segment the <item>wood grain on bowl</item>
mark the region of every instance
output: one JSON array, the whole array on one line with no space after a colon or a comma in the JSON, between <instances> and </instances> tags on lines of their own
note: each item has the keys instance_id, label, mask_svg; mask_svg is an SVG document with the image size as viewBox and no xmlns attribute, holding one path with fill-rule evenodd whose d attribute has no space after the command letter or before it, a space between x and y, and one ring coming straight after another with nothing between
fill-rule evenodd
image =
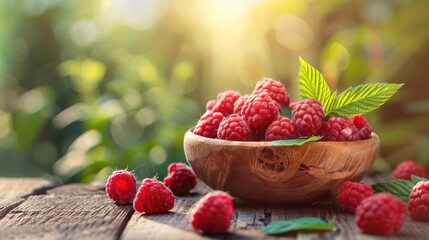
<instances>
[{"instance_id":1,"label":"wood grain on bowl","mask_svg":"<svg viewBox=\"0 0 429 240\"><path fill-rule=\"evenodd\" d=\"M346 180L360 181L372 166L377 156L379 148L379 138L374 132L371 139L361 141L345 142L315 142L307 143L301 146L273 146L271 142L245 142L206 138L194 134L189 130L185 135L184 142L184 147L186 158L199 178L213 189L226 191L236 197L286 203L309 201L318 199L337 191L341 184Z\"/></svg>"}]
</instances>

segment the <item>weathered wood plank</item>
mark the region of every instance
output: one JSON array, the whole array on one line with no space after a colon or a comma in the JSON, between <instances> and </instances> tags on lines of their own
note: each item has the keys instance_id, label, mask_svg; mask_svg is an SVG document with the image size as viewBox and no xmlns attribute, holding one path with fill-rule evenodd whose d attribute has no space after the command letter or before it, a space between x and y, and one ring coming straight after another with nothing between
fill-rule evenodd
<instances>
[{"instance_id":1,"label":"weathered wood plank","mask_svg":"<svg viewBox=\"0 0 429 240\"><path fill-rule=\"evenodd\" d=\"M118 239L133 212L132 205L122 205L116 204L106 196L103 189L100 186L72 184L58 187L48 191L48 195L30 196L21 204L9 212L4 218L0 220L0 235L2 239L104 239Z\"/></svg>"},{"instance_id":2,"label":"weathered wood plank","mask_svg":"<svg viewBox=\"0 0 429 240\"><path fill-rule=\"evenodd\" d=\"M53 186L53 183L47 180L38 178L0 178L0 219L4 217L9 211L24 201L24 197L34 194L40 194L44 192L48 188Z\"/></svg>"},{"instance_id":3,"label":"weathered wood plank","mask_svg":"<svg viewBox=\"0 0 429 240\"><path fill-rule=\"evenodd\" d=\"M141 239L143 235L146 239L208 239L212 238L227 239L280 239L317 239L387 239L384 237L368 235L361 233L354 221L354 215L343 211L339 208L334 199L328 199L309 205L277 206L267 203L261 203L241 202L236 205L232 223L228 233L213 236L201 235L192 230L189 224L189 213L195 204L203 195L211 190L205 185L200 182L199 183L194 196L182 197L177 197L175 208L165 214L147 215L135 213L125 229L121 237L123 240L134 239ZM297 218L305 216L312 216L327 220L334 218L337 220L338 232L304 232L292 233L279 236L268 236L259 231L263 227L272 222L279 220L285 220ZM399 233L388 238L390 239L426 239L429 234L429 223L414 222L407 216L406 222ZM374 179L368 178L364 180L367 183L375 183Z\"/></svg>"}]
</instances>

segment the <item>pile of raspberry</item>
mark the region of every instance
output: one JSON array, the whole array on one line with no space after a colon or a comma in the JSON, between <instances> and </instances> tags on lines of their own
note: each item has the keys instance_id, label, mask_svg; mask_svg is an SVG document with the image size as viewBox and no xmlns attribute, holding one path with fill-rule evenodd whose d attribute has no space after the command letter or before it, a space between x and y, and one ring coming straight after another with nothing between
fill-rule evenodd
<instances>
[{"instance_id":1,"label":"pile of raspberry","mask_svg":"<svg viewBox=\"0 0 429 240\"><path fill-rule=\"evenodd\" d=\"M290 139L294 139L302 137L308 137L316 135L321 136L323 141L350 141L363 140L371 138L372 128L363 116L359 115L349 119L336 117L326 117L322 105L317 99L306 99L291 104L287 89L282 83L270 78L265 78L255 84L256 86L251 94L242 95L238 92L232 91L227 91L219 93L216 99L209 100L206 105L206 111L201 117L194 128L193 133L204 137L222 139L234 141L269 141ZM291 109L292 115L292 120L282 115L282 107Z\"/></svg>"},{"instance_id":2,"label":"pile of raspberry","mask_svg":"<svg viewBox=\"0 0 429 240\"><path fill-rule=\"evenodd\" d=\"M337 202L340 207L344 210L355 214L355 223L363 232L368 234L383 235L387 236L392 235L399 231L405 221L406 208L412 220L419 221L429 221L429 181L420 181L412 188L407 204L389 193L381 193L373 194L372 185L347 181L342 184L338 193ZM391 176L393 180L397 179L410 180L413 176L425 177L426 173L422 167L416 163L410 160L406 160L396 166Z\"/></svg>"},{"instance_id":3,"label":"pile of raspberry","mask_svg":"<svg viewBox=\"0 0 429 240\"><path fill-rule=\"evenodd\" d=\"M117 170L112 173L107 180L105 189L108 197L118 204L131 204L136 212L145 214L164 213L168 212L174 208L176 196L189 195L191 190L197 185L196 176L190 167L182 163L171 163L168 168L168 176L161 182L154 178L145 178L138 187L136 178L133 172L126 170ZM219 233L227 231L231 222L233 211L233 198L228 194L222 191L214 191L203 196L196 204L190 213L189 222L191 227L198 232L205 233Z\"/></svg>"}]
</instances>

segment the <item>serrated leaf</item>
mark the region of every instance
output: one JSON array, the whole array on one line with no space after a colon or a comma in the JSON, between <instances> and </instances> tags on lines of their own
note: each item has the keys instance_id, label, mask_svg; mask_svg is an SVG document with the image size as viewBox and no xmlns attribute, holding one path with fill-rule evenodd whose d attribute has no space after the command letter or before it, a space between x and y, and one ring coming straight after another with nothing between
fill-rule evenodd
<instances>
[{"instance_id":1,"label":"serrated leaf","mask_svg":"<svg viewBox=\"0 0 429 240\"><path fill-rule=\"evenodd\" d=\"M261 230L265 233L271 235L276 235L285 233L293 231L306 230L320 230L335 231L336 229L335 223L335 219L330 220L328 223L318 218L312 217L305 217L301 218L284 221L277 221L270 224L265 227Z\"/></svg>"},{"instance_id":2,"label":"serrated leaf","mask_svg":"<svg viewBox=\"0 0 429 240\"><path fill-rule=\"evenodd\" d=\"M360 85L356 87L351 87L347 89L342 93L336 97L333 106L332 111L330 115L347 118L353 117L353 116L370 112L378 108L382 105L404 85L402 84L374 83L376 84L366 84Z\"/></svg>"},{"instance_id":3,"label":"serrated leaf","mask_svg":"<svg viewBox=\"0 0 429 240\"><path fill-rule=\"evenodd\" d=\"M336 96L336 90L332 95L327 83L321 73L315 68L309 64L304 60L300 56L299 60L300 62L299 75L299 88L302 99L313 98L318 99L321 103L323 107L325 114L326 115L330 113Z\"/></svg>"},{"instance_id":4,"label":"serrated leaf","mask_svg":"<svg viewBox=\"0 0 429 240\"><path fill-rule=\"evenodd\" d=\"M292 139L280 140L276 140L272 142L273 146L300 146L306 143L310 142L314 142L319 140L323 137L319 136L311 136L313 137L305 138Z\"/></svg>"},{"instance_id":5,"label":"serrated leaf","mask_svg":"<svg viewBox=\"0 0 429 240\"><path fill-rule=\"evenodd\" d=\"M411 181L412 182L415 184L416 184L421 181L428 181L428 179L421 177L413 175L412 174Z\"/></svg>"},{"instance_id":6,"label":"serrated leaf","mask_svg":"<svg viewBox=\"0 0 429 240\"><path fill-rule=\"evenodd\" d=\"M377 193L386 192L391 194L397 197L403 201L403 202L407 202L411 191L415 184L413 182L406 180L401 180L391 180L390 181L373 184L372 186L374 194Z\"/></svg>"}]
</instances>

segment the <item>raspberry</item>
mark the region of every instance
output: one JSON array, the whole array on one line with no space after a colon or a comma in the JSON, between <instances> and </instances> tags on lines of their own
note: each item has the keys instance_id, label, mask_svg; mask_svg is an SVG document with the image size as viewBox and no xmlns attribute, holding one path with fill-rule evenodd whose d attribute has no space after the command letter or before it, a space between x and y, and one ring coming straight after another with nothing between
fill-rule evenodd
<instances>
[{"instance_id":1,"label":"raspberry","mask_svg":"<svg viewBox=\"0 0 429 240\"><path fill-rule=\"evenodd\" d=\"M192 133L202 136L210 138L216 138L217 134L217 131L220 123L223 119L224 117L222 113L210 111L211 110L207 110L201 117L197 123L195 128Z\"/></svg>"},{"instance_id":2,"label":"raspberry","mask_svg":"<svg viewBox=\"0 0 429 240\"><path fill-rule=\"evenodd\" d=\"M429 182L425 181L419 181L413 188L410 194L408 202L408 210L412 219L419 221L429 221Z\"/></svg>"},{"instance_id":3,"label":"raspberry","mask_svg":"<svg viewBox=\"0 0 429 240\"><path fill-rule=\"evenodd\" d=\"M338 193L337 201L339 205L342 209L347 210L354 213L359 204L362 200L373 195L373 191L371 186L367 184L363 184L349 181L345 181L342 185Z\"/></svg>"},{"instance_id":4,"label":"raspberry","mask_svg":"<svg viewBox=\"0 0 429 240\"><path fill-rule=\"evenodd\" d=\"M269 94L271 98L279 104L286 105L284 106L289 106L290 100L287 90L282 83L273 79L269 78L265 78L262 80L257 82L253 94L262 93L264 92Z\"/></svg>"},{"instance_id":5,"label":"raspberry","mask_svg":"<svg viewBox=\"0 0 429 240\"><path fill-rule=\"evenodd\" d=\"M241 114L246 121L248 122L250 127L256 130L261 130L266 129L271 122L279 115L280 111L280 107L277 102L274 101L269 95L265 93L259 94L253 94L247 98L241 110Z\"/></svg>"},{"instance_id":6,"label":"raspberry","mask_svg":"<svg viewBox=\"0 0 429 240\"><path fill-rule=\"evenodd\" d=\"M421 177L426 177L425 169L416 163L410 160L406 160L398 164L394 170L391 175L391 179L400 179L411 180L412 175L418 176Z\"/></svg>"},{"instance_id":7,"label":"raspberry","mask_svg":"<svg viewBox=\"0 0 429 240\"><path fill-rule=\"evenodd\" d=\"M355 141L359 139L359 134L357 129L352 121L353 120L343 118L335 117L331 117L327 121L323 123L320 129L319 134L323 137L322 140L329 141Z\"/></svg>"},{"instance_id":8,"label":"raspberry","mask_svg":"<svg viewBox=\"0 0 429 240\"><path fill-rule=\"evenodd\" d=\"M359 134L359 139L362 140L368 139L371 138L372 129L368 122L366 120L362 115L358 115L354 117L353 116L352 120L354 124L358 130Z\"/></svg>"},{"instance_id":9,"label":"raspberry","mask_svg":"<svg viewBox=\"0 0 429 240\"><path fill-rule=\"evenodd\" d=\"M245 102L250 95L249 94L245 94L247 95L241 96L239 97L234 104L234 113L240 114L241 112L241 110Z\"/></svg>"},{"instance_id":10,"label":"raspberry","mask_svg":"<svg viewBox=\"0 0 429 240\"><path fill-rule=\"evenodd\" d=\"M208 101L207 100L206 106L206 110L212 110L217 101L218 100L212 99Z\"/></svg>"},{"instance_id":11,"label":"raspberry","mask_svg":"<svg viewBox=\"0 0 429 240\"><path fill-rule=\"evenodd\" d=\"M213 106L212 111L215 112L219 112L223 114L224 116L228 116L234 112L234 104L236 100L240 97L240 93L232 91L226 91L224 92L218 94L218 95L216 104Z\"/></svg>"},{"instance_id":12,"label":"raspberry","mask_svg":"<svg viewBox=\"0 0 429 240\"><path fill-rule=\"evenodd\" d=\"M133 173L126 170L115 170L109 177L106 184L106 192L109 198L118 203L123 204L130 202L134 198L136 194L136 179Z\"/></svg>"},{"instance_id":13,"label":"raspberry","mask_svg":"<svg viewBox=\"0 0 429 240\"><path fill-rule=\"evenodd\" d=\"M322 121L324 117L324 113L323 108L320 102L316 99L305 99L298 102L295 106L292 111L292 117L295 124L297 128L298 134L301 136L312 136L317 133L320 128L322 124Z\"/></svg>"},{"instance_id":14,"label":"raspberry","mask_svg":"<svg viewBox=\"0 0 429 240\"><path fill-rule=\"evenodd\" d=\"M219 233L227 231L229 227L231 220L233 212L233 198L225 192L219 191L215 191L206 195L198 201L196 205L193 209L191 213L190 223L193 228L198 231L201 231L205 233Z\"/></svg>"},{"instance_id":15,"label":"raspberry","mask_svg":"<svg viewBox=\"0 0 429 240\"><path fill-rule=\"evenodd\" d=\"M295 124L286 117L282 116L280 116L270 124L265 133L265 141L270 141L286 139L290 139L297 138L297 134Z\"/></svg>"},{"instance_id":16,"label":"raspberry","mask_svg":"<svg viewBox=\"0 0 429 240\"><path fill-rule=\"evenodd\" d=\"M166 212L174 207L175 197L171 191L161 182L155 179L146 178L143 181L138 191L134 200L133 205L136 212L149 214L154 213L161 213Z\"/></svg>"},{"instance_id":17,"label":"raspberry","mask_svg":"<svg viewBox=\"0 0 429 240\"><path fill-rule=\"evenodd\" d=\"M218 129L217 136L220 139L222 139L234 141L248 141L252 140L252 133L250 128L248 124L240 115L236 114L232 114L224 118L220 124Z\"/></svg>"},{"instance_id":18,"label":"raspberry","mask_svg":"<svg viewBox=\"0 0 429 240\"><path fill-rule=\"evenodd\" d=\"M188 194L190 190L196 186L196 176L192 169L182 163L171 163L168 168L168 176L164 180L164 184L176 195L183 195Z\"/></svg>"},{"instance_id":19,"label":"raspberry","mask_svg":"<svg viewBox=\"0 0 429 240\"><path fill-rule=\"evenodd\" d=\"M379 193L374 195L363 200L358 206L356 210L356 214L355 221L358 227L365 233L371 234L386 235L392 235L400 229L404 222L405 209L405 205L402 201L395 197L387 193Z\"/></svg>"}]
</instances>

